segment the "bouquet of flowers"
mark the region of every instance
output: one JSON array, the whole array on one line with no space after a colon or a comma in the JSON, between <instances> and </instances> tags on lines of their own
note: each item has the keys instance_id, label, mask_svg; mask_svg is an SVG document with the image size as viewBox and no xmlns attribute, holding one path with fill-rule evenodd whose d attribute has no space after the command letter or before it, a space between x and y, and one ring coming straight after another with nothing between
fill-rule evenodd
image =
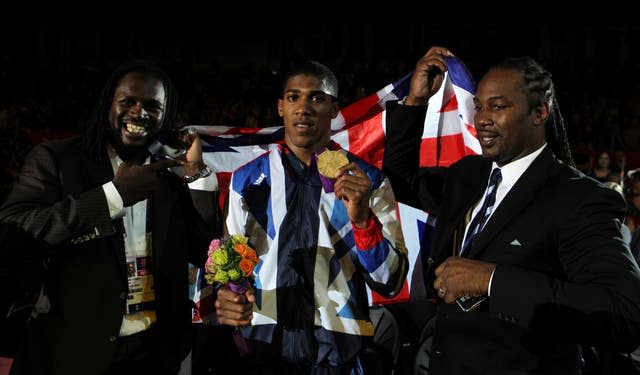
<instances>
[{"instance_id":1,"label":"bouquet of flowers","mask_svg":"<svg viewBox=\"0 0 640 375\"><path fill-rule=\"evenodd\" d=\"M248 280L259 260L256 252L248 243L248 238L241 235L233 234L225 240L217 239L212 240L209 246L208 254L208 258L205 264L205 278L208 284L212 284L216 282L227 285L234 293L241 294L245 293L248 289L250 285ZM232 336L241 357L246 356L249 352L247 344L240 332L241 331L235 330Z\"/></svg>"},{"instance_id":2,"label":"bouquet of flowers","mask_svg":"<svg viewBox=\"0 0 640 375\"><path fill-rule=\"evenodd\" d=\"M248 278L252 273L259 260L256 252L248 243L248 238L242 235L234 234L229 237L225 240L217 239L212 240L209 246L208 254L208 258L205 264L205 279L210 284L217 282L222 284L226 284L235 292L240 294L245 292L248 286Z\"/></svg>"}]
</instances>

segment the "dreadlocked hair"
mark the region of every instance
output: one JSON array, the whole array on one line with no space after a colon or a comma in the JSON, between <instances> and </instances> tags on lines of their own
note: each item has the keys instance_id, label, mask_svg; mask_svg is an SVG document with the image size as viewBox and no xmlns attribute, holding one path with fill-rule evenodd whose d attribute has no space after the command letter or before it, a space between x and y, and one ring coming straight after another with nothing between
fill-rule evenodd
<instances>
[{"instance_id":1,"label":"dreadlocked hair","mask_svg":"<svg viewBox=\"0 0 640 375\"><path fill-rule=\"evenodd\" d=\"M545 124L546 139L551 149L558 159L575 168L575 164L570 149L567 133L557 100L551 73L530 57L521 57L517 58L507 58L492 67L517 71L521 73L527 90L528 90L529 109L532 110L538 107L544 103L548 103L549 107L549 116Z\"/></svg>"},{"instance_id":2,"label":"dreadlocked hair","mask_svg":"<svg viewBox=\"0 0 640 375\"><path fill-rule=\"evenodd\" d=\"M177 94L174 86L167 73L154 62L147 60L132 60L117 67L109 77L103 88L96 104L87 121L86 126L82 139L82 144L83 148L89 157L96 160L101 160L106 157L105 144L107 137L109 125L109 114L113 99L116 87L120 81L126 74L134 72L140 73L152 76L161 80L164 86L165 94L164 112L162 121L160 125L160 130L164 130L174 126L177 109Z\"/></svg>"}]
</instances>

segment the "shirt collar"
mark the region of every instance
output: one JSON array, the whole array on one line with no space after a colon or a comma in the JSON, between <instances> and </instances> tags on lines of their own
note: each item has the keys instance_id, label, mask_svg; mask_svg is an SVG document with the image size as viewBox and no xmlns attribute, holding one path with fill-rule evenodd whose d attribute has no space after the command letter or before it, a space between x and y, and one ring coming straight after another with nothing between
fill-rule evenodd
<instances>
[{"instance_id":1,"label":"shirt collar","mask_svg":"<svg viewBox=\"0 0 640 375\"><path fill-rule=\"evenodd\" d=\"M501 172L502 178L501 184L510 189L514 185L535 159L542 151L545 147L546 143L538 149L531 153L521 158L504 165L500 167L494 162L492 164L492 171L496 168L500 168Z\"/></svg>"}]
</instances>

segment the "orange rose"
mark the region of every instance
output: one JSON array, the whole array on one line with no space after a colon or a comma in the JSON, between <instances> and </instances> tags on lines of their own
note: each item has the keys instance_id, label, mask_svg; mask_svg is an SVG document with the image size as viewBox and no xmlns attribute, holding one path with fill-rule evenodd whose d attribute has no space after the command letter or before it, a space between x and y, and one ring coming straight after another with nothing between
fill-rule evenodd
<instances>
[{"instance_id":1,"label":"orange rose","mask_svg":"<svg viewBox=\"0 0 640 375\"><path fill-rule=\"evenodd\" d=\"M244 258L240 260L239 265L240 270L242 271L245 276L250 276L252 272L254 267L254 263L250 260Z\"/></svg>"},{"instance_id":2,"label":"orange rose","mask_svg":"<svg viewBox=\"0 0 640 375\"><path fill-rule=\"evenodd\" d=\"M251 249L248 245L241 243L237 243L236 245L235 243L234 249L236 252L237 253L244 258L248 257L245 255L248 250L252 250Z\"/></svg>"},{"instance_id":3,"label":"orange rose","mask_svg":"<svg viewBox=\"0 0 640 375\"><path fill-rule=\"evenodd\" d=\"M256 263L259 261L257 254L255 250L249 247L246 251L242 256L245 258L252 260L255 264Z\"/></svg>"}]
</instances>

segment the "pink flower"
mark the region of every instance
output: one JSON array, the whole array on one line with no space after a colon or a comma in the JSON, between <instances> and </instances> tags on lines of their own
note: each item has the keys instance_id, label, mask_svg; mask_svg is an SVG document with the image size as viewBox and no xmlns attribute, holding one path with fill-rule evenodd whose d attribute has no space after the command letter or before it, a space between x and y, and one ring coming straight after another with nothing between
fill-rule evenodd
<instances>
[{"instance_id":1,"label":"pink flower","mask_svg":"<svg viewBox=\"0 0 640 375\"><path fill-rule=\"evenodd\" d=\"M205 270L207 270L208 271L211 267L212 263L213 265L213 261L211 257L212 256L209 256L206 261L205 264Z\"/></svg>"},{"instance_id":2,"label":"pink flower","mask_svg":"<svg viewBox=\"0 0 640 375\"><path fill-rule=\"evenodd\" d=\"M221 240L219 239L213 239L210 244L209 246L209 250L208 255L210 256L212 252L220 248L221 246Z\"/></svg>"}]
</instances>

